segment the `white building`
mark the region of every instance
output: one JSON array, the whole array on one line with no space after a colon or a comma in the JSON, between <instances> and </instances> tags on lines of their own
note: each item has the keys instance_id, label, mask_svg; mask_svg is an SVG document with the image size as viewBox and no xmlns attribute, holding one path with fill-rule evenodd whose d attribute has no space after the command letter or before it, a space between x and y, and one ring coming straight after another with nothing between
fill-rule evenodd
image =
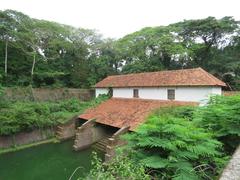
<instances>
[{"instance_id":1,"label":"white building","mask_svg":"<svg viewBox=\"0 0 240 180\"><path fill-rule=\"evenodd\" d=\"M113 98L139 98L143 99L164 100L171 100L193 102L198 102L203 105L209 99L210 95L222 95L222 87L226 86L226 84L201 68L196 68L194 69L177 70L167 71L152 72L121 75L109 76L96 84L95 86L96 90L96 97L102 94L106 94L111 93Z\"/></svg>"}]
</instances>

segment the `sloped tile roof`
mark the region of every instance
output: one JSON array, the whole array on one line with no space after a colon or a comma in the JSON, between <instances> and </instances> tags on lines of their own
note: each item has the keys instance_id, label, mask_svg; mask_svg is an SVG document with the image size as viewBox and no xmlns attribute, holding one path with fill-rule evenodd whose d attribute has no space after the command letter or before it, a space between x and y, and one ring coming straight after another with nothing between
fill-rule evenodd
<instances>
[{"instance_id":1,"label":"sloped tile roof","mask_svg":"<svg viewBox=\"0 0 240 180\"><path fill-rule=\"evenodd\" d=\"M197 103L189 102L185 102L165 100L152 100L138 99L116 98L112 98L102 103L95 108L89 109L83 114L79 116L79 118L87 120L94 119L96 119L96 122L120 128L124 126L130 126L130 130L134 130L139 124L143 123L149 114L154 110L161 107L172 106L193 105L197 105Z\"/></svg>"},{"instance_id":2,"label":"sloped tile roof","mask_svg":"<svg viewBox=\"0 0 240 180\"><path fill-rule=\"evenodd\" d=\"M226 86L226 84L212 75L201 68L195 68L193 69L174 70L168 71L150 72L144 73L140 73L123 75L119 75L109 76L96 84L95 87L99 88L104 87L152 87L175 86Z\"/></svg>"}]
</instances>

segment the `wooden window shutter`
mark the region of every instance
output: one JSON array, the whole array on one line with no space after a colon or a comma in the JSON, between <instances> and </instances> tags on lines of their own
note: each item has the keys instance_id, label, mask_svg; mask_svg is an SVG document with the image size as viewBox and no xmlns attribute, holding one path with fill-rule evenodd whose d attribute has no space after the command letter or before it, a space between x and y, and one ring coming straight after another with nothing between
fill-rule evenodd
<instances>
[{"instance_id":1,"label":"wooden window shutter","mask_svg":"<svg viewBox=\"0 0 240 180\"><path fill-rule=\"evenodd\" d=\"M175 100L175 89L168 89L167 93L168 91L168 100Z\"/></svg>"},{"instance_id":2,"label":"wooden window shutter","mask_svg":"<svg viewBox=\"0 0 240 180\"><path fill-rule=\"evenodd\" d=\"M138 98L139 96L139 94L138 89L133 89L133 96L134 98Z\"/></svg>"}]
</instances>

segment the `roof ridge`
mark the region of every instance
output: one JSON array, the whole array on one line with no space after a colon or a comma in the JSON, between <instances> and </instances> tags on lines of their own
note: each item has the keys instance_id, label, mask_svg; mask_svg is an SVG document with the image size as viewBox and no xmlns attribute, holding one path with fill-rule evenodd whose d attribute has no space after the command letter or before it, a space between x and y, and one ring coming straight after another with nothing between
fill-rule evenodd
<instances>
[{"instance_id":1,"label":"roof ridge","mask_svg":"<svg viewBox=\"0 0 240 180\"><path fill-rule=\"evenodd\" d=\"M109 77L124 76L133 75L145 74L156 73L172 72L181 71L185 71L192 70L203 69L200 67L196 68L192 68L184 69L168 70L156 71L146 72L134 73L124 74L112 75L106 76Z\"/></svg>"}]
</instances>

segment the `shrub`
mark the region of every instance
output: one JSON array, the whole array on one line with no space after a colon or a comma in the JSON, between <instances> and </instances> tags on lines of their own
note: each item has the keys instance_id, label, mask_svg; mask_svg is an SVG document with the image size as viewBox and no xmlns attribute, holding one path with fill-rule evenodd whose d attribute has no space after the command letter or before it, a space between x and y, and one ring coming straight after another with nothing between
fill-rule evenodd
<instances>
[{"instance_id":1,"label":"shrub","mask_svg":"<svg viewBox=\"0 0 240 180\"><path fill-rule=\"evenodd\" d=\"M11 135L18 132L23 131L30 130L36 128L41 128L50 127L56 125L60 123L64 123L74 116L80 114L86 109L92 107L108 98L105 96L97 98L89 102L82 102L77 99L72 99L56 102L35 102L29 101L19 102L21 101L9 103L9 105L2 108L0 108L0 135Z\"/></svg>"},{"instance_id":2,"label":"shrub","mask_svg":"<svg viewBox=\"0 0 240 180\"><path fill-rule=\"evenodd\" d=\"M8 102L5 100L4 95L5 91L3 87L2 87L0 83L0 109L8 106Z\"/></svg>"},{"instance_id":3,"label":"shrub","mask_svg":"<svg viewBox=\"0 0 240 180\"><path fill-rule=\"evenodd\" d=\"M130 154L132 158L144 164L145 167L153 169L152 175L162 179L188 179L209 178L217 175L222 166L225 162L221 157L220 148L221 150L221 143L213 138L211 133L207 132L202 128L197 127L193 122L188 119L175 117L173 114L168 114L169 109L164 109L162 114L159 110L149 118L146 123L140 126L135 133L127 134L124 138L128 141L127 150L132 152Z\"/></svg>"},{"instance_id":4,"label":"shrub","mask_svg":"<svg viewBox=\"0 0 240 180\"><path fill-rule=\"evenodd\" d=\"M193 117L195 112L198 107L192 106L181 106L177 107L173 107L171 108L167 107L163 108L165 107L159 109L154 112L154 114L158 116L162 116L167 115L165 116L171 115L178 118L185 118L189 120L193 120Z\"/></svg>"},{"instance_id":5,"label":"shrub","mask_svg":"<svg viewBox=\"0 0 240 180\"><path fill-rule=\"evenodd\" d=\"M117 180L121 179L126 180L139 180L143 179L146 180L150 180L150 176L146 174L143 165L137 163L131 160L127 157L122 155L117 156L117 157L108 163L103 163L102 160L97 157L96 153L93 154L93 158L92 165L93 167L90 172L87 176L83 178L79 178L79 180L91 180L95 179L102 180Z\"/></svg>"},{"instance_id":6,"label":"shrub","mask_svg":"<svg viewBox=\"0 0 240 180\"><path fill-rule=\"evenodd\" d=\"M239 144L240 142L240 95L236 95L234 96L214 96L206 107L199 108L196 112L194 118L194 120L197 124L199 126L209 130L209 131L213 132L215 137L217 138L225 144L225 150L230 154L234 151Z\"/></svg>"}]
</instances>

